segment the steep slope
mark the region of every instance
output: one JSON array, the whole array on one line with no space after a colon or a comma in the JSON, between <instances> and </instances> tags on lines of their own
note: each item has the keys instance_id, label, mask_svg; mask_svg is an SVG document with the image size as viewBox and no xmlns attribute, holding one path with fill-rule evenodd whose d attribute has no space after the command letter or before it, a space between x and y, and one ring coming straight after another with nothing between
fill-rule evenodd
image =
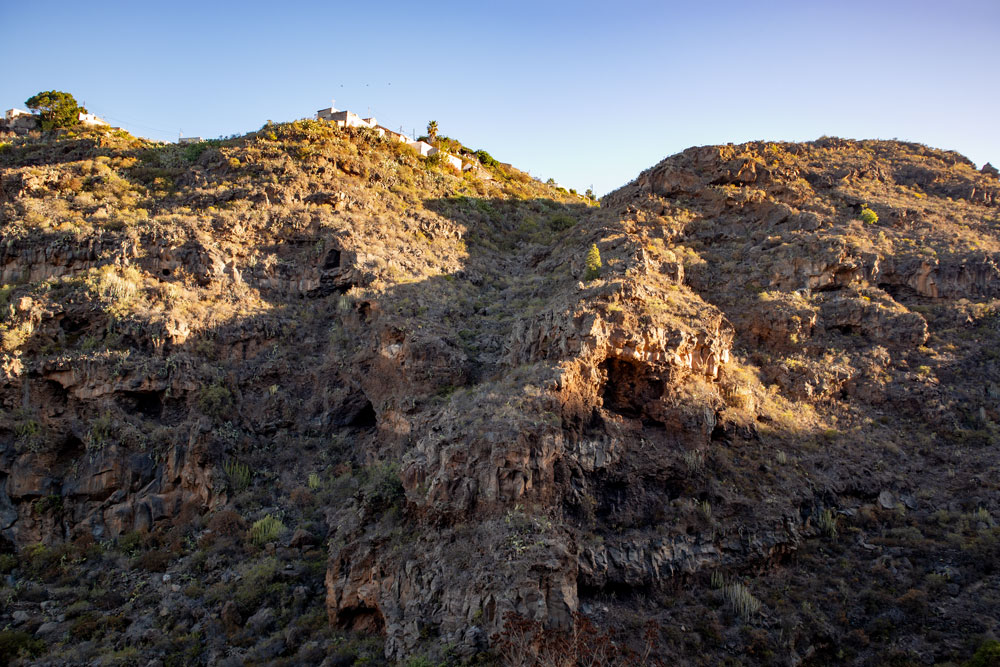
<instances>
[{"instance_id":1,"label":"steep slope","mask_svg":"<svg viewBox=\"0 0 1000 667\"><path fill-rule=\"evenodd\" d=\"M836 141L695 148L664 161L603 201L601 208L496 165L462 175L370 134L299 121L242 137L188 147L152 145L109 131L18 139L2 150L3 383L0 387L0 528L7 545L4 617L26 649L55 664L108 661L305 663L413 658L534 663L617 662L874 664L960 661L998 631L997 422L997 181L959 156L906 143ZM588 249L596 244L603 262L598 278L586 281Z\"/></svg>"}]
</instances>

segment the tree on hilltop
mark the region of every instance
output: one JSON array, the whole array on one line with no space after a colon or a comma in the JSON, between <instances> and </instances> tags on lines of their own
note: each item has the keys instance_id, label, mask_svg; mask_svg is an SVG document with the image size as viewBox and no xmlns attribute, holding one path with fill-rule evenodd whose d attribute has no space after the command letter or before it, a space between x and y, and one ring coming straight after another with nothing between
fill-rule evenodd
<instances>
[{"instance_id":1,"label":"tree on hilltop","mask_svg":"<svg viewBox=\"0 0 1000 667\"><path fill-rule=\"evenodd\" d=\"M70 93L52 90L45 92L40 92L28 99L25 103L28 108L40 112L42 130L48 130L59 128L71 127L79 124L79 113L86 113L86 109L80 106Z\"/></svg>"},{"instance_id":2,"label":"tree on hilltop","mask_svg":"<svg viewBox=\"0 0 1000 667\"><path fill-rule=\"evenodd\" d=\"M437 137L438 131L438 123L434 120L428 121L427 130L427 134L431 142L435 141Z\"/></svg>"}]
</instances>

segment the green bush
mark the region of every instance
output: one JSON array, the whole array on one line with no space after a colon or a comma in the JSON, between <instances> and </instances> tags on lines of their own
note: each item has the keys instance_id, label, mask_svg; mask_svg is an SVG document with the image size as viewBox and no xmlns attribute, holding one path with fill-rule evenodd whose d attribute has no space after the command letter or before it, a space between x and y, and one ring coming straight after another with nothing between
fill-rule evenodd
<instances>
[{"instance_id":1,"label":"green bush","mask_svg":"<svg viewBox=\"0 0 1000 667\"><path fill-rule=\"evenodd\" d=\"M474 154L479 161L484 167L493 168L498 168L500 165L498 161L492 157L489 153L484 150L477 150Z\"/></svg>"},{"instance_id":2,"label":"green bush","mask_svg":"<svg viewBox=\"0 0 1000 667\"><path fill-rule=\"evenodd\" d=\"M836 538L838 534L838 522L836 517L831 509L825 509L820 514L818 518L818 526L825 535L831 538Z\"/></svg>"},{"instance_id":3,"label":"green bush","mask_svg":"<svg viewBox=\"0 0 1000 667\"><path fill-rule=\"evenodd\" d=\"M217 147L221 145L221 141L216 139L217 140L207 140L195 143L185 145L183 151L184 158L191 163L195 163L206 150L213 147Z\"/></svg>"},{"instance_id":4,"label":"green bush","mask_svg":"<svg viewBox=\"0 0 1000 667\"><path fill-rule=\"evenodd\" d=\"M252 478L252 472L249 466L234 459L230 459L224 463L223 467L232 488L235 492L239 493L248 488Z\"/></svg>"},{"instance_id":5,"label":"green bush","mask_svg":"<svg viewBox=\"0 0 1000 667\"><path fill-rule=\"evenodd\" d=\"M964 663L963 667L1000 667L1000 642L993 640L986 640L979 648L974 655L968 662Z\"/></svg>"},{"instance_id":6,"label":"green bush","mask_svg":"<svg viewBox=\"0 0 1000 667\"><path fill-rule=\"evenodd\" d=\"M234 591L231 584L225 586L216 593L225 596L220 599L233 599L240 608L246 611L255 610L261 605L268 596L276 592L283 584L277 580L282 568L277 559L272 557L266 557L259 561L245 566L242 575Z\"/></svg>"},{"instance_id":7,"label":"green bush","mask_svg":"<svg viewBox=\"0 0 1000 667\"><path fill-rule=\"evenodd\" d=\"M366 505L373 506L391 506L403 498L404 490L400 479L398 463L382 462L365 468L362 474L362 491Z\"/></svg>"},{"instance_id":8,"label":"green bush","mask_svg":"<svg viewBox=\"0 0 1000 667\"><path fill-rule=\"evenodd\" d=\"M27 632L11 630L2 630L0 634L0 663L7 664L17 657L34 657L42 654L46 650L43 640L35 639Z\"/></svg>"},{"instance_id":9,"label":"green bush","mask_svg":"<svg viewBox=\"0 0 1000 667\"><path fill-rule=\"evenodd\" d=\"M586 261L586 271L584 277L586 281L591 281L596 279L599 277L602 264L600 253L596 244L593 244L587 254Z\"/></svg>"},{"instance_id":10,"label":"green bush","mask_svg":"<svg viewBox=\"0 0 1000 667\"><path fill-rule=\"evenodd\" d=\"M250 530L250 537L252 542L256 545L260 546L269 542L273 542L285 532L286 528L281 520L271 515L268 515L263 518L253 523Z\"/></svg>"},{"instance_id":11,"label":"green bush","mask_svg":"<svg viewBox=\"0 0 1000 667\"><path fill-rule=\"evenodd\" d=\"M233 406L232 395L228 388L217 383L212 385L202 388L198 398L198 406L202 413L208 416L220 419L225 416L231 411Z\"/></svg>"},{"instance_id":12,"label":"green bush","mask_svg":"<svg viewBox=\"0 0 1000 667\"><path fill-rule=\"evenodd\" d=\"M18 565L17 557L12 554L0 554L0 574L6 574L11 572Z\"/></svg>"},{"instance_id":13,"label":"green bush","mask_svg":"<svg viewBox=\"0 0 1000 667\"><path fill-rule=\"evenodd\" d=\"M88 447L92 449L99 449L109 442L113 434L114 422L111 412L107 411L100 416L92 420L90 429L87 438Z\"/></svg>"},{"instance_id":14,"label":"green bush","mask_svg":"<svg viewBox=\"0 0 1000 667\"><path fill-rule=\"evenodd\" d=\"M319 489L322 483L321 476L317 473L313 472L308 475L307 483L310 490L315 491Z\"/></svg>"},{"instance_id":15,"label":"green bush","mask_svg":"<svg viewBox=\"0 0 1000 667\"><path fill-rule=\"evenodd\" d=\"M746 586L737 582L723 587L723 594L733 611L742 619L747 620L755 615L760 611L762 604L749 590Z\"/></svg>"},{"instance_id":16,"label":"green bush","mask_svg":"<svg viewBox=\"0 0 1000 667\"><path fill-rule=\"evenodd\" d=\"M860 218L864 223L869 224L873 224L878 221L878 217L876 213L866 206L863 206L860 216Z\"/></svg>"},{"instance_id":17,"label":"green bush","mask_svg":"<svg viewBox=\"0 0 1000 667\"><path fill-rule=\"evenodd\" d=\"M548 225L551 230L557 232L563 231L575 225L577 221L572 217L566 214L558 214L551 217L548 221Z\"/></svg>"}]
</instances>

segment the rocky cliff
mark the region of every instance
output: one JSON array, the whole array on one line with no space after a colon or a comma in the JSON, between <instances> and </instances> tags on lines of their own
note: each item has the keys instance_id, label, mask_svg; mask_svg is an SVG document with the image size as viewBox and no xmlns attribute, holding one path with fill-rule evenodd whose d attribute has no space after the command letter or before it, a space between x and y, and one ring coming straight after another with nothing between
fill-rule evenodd
<instances>
[{"instance_id":1,"label":"rocky cliff","mask_svg":"<svg viewBox=\"0 0 1000 667\"><path fill-rule=\"evenodd\" d=\"M595 205L501 165L463 174L370 134L314 121L269 126L244 137L183 147L150 144L114 130L14 138L0 152L1 275L0 490L5 640L24 659L49 664L344 664L401 660L488 664L955 663L999 631L997 462L998 181L958 155L908 143L839 141L695 148L669 158ZM597 278L588 275L587 253L596 244L602 258Z\"/></svg>"}]
</instances>

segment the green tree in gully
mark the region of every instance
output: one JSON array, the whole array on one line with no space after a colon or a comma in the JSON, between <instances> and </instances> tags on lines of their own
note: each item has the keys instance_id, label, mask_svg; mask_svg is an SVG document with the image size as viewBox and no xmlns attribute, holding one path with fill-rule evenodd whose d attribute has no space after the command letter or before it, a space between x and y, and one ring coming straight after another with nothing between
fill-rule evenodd
<instances>
[{"instance_id":1,"label":"green tree in gully","mask_svg":"<svg viewBox=\"0 0 1000 667\"><path fill-rule=\"evenodd\" d=\"M585 262L586 270L584 278L587 282L598 279L602 265L599 248L593 243L587 254Z\"/></svg>"},{"instance_id":2,"label":"green tree in gully","mask_svg":"<svg viewBox=\"0 0 1000 667\"><path fill-rule=\"evenodd\" d=\"M42 130L71 127L79 124L79 113L86 113L86 109L80 106L70 93L52 90L45 92L40 92L28 99L25 103L28 108L40 112Z\"/></svg>"}]
</instances>

